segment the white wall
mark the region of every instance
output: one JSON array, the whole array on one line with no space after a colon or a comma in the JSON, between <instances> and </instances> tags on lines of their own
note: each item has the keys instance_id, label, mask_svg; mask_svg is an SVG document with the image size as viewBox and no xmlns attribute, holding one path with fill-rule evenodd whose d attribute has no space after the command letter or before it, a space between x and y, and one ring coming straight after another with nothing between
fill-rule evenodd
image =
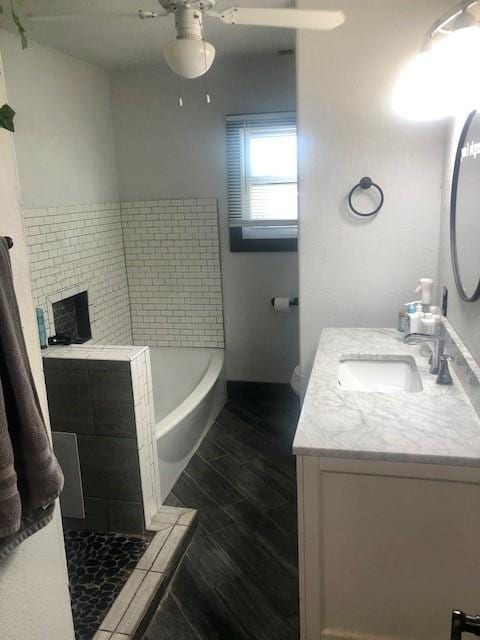
<instances>
[{"instance_id":1,"label":"white wall","mask_svg":"<svg viewBox=\"0 0 480 640\"><path fill-rule=\"evenodd\" d=\"M53 521L45 528L28 539L6 559L0 563L0 636L5 640L73 640L73 629L69 598L66 566L60 515L58 509ZM0 235L11 235L16 242L11 254L17 297L34 377L39 393L44 415L47 416L45 387L32 300L27 254L21 214L12 135L0 129ZM0 80L0 104L6 102L3 74Z\"/></svg>"},{"instance_id":2,"label":"white wall","mask_svg":"<svg viewBox=\"0 0 480 640\"><path fill-rule=\"evenodd\" d=\"M287 382L298 359L297 317L293 315L281 317L274 315L268 300L275 295L297 295L297 253L230 253L228 240L225 142L225 115L231 113L265 112L295 109L295 73L293 57L272 56L217 60L208 77L212 99L210 106L205 103L203 80L180 82L185 106L180 110L177 105L177 87L175 78L168 70L158 69L118 71L112 75L113 112L118 158L120 193L122 201L179 198L218 198L219 207L223 287L228 379L236 380Z\"/></svg>"},{"instance_id":3,"label":"white wall","mask_svg":"<svg viewBox=\"0 0 480 640\"><path fill-rule=\"evenodd\" d=\"M49 311L48 301L72 295L71 288L81 283L88 289L93 338L101 343L131 343L131 325L117 179L117 173L111 107L110 81L107 72L57 51L30 41L27 50L22 51L18 37L0 29L0 48L3 56L9 100L15 111L15 137L22 201L27 228L28 243L31 260L35 305ZM53 335L54 327L47 315L47 330Z\"/></svg>"},{"instance_id":4,"label":"white wall","mask_svg":"<svg viewBox=\"0 0 480 640\"><path fill-rule=\"evenodd\" d=\"M436 276L438 249L444 125L408 122L395 115L391 108L392 88L402 65L418 51L427 28L450 4L450 0L348 0L336 1L300 0L301 7L343 8L348 21L338 30L325 34L301 32L298 39L297 56L300 145L300 279L301 319L300 334L302 373L307 379L322 326L396 326L398 312L404 302L411 300L417 279L422 276ZM345 199L351 188L365 175L371 176L385 191L385 205L376 218L368 221L354 219L346 212Z\"/></svg>"},{"instance_id":5,"label":"white wall","mask_svg":"<svg viewBox=\"0 0 480 640\"><path fill-rule=\"evenodd\" d=\"M450 122L445 150L444 183L442 203L441 228L439 260L439 283L441 292L444 285L448 287L449 292L448 301L448 311L447 315L449 320L469 349L476 360L480 363L480 301L469 303L462 300L457 291L453 274L450 252L450 205L451 185L456 151L460 134L467 114Z\"/></svg>"},{"instance_id":6,"label":"white wall","mask_svg":"<svg viewBox=\"0 0 480 640\"><path fill-rule=\"evenodd\" d=\"M117 175L111 115L110 88L108 75L98 68L54 50L30 41L27 50L22 51L16 35L0 29L0 48L3 56L6 81L10 103L16 112L15 124L17 129L15 140L23 204L24 208L33 208L118 201Z\"/></svg>"}]
</instances>

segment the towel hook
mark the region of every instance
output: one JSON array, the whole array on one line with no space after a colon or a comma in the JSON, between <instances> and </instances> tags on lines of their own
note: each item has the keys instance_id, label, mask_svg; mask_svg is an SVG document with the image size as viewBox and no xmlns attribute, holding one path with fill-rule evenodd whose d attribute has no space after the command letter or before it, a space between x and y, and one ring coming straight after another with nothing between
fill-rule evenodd
<instances>
[{"instance_id":1,"label":"towel hook","mask_svg":"<svg viewBox=\"0 0 480 640\"><path fill-rule=\"evenodd\" d=\"M366 176L366 177L361 178L360 182L352 188L348 196L348 200L349 206L353 213L359 216L364 217L369 217L374 215L379 212L382 207L384 203L384 195L383 191L379 185L373 182L370 177ZM352 200L354 194L357 189L360 188L364 190L371 188L371 187L375 188L378 192L380 199L378 206L372 211L367 213L363 213L357 210L354 206Z\"/></svg>"}]
</instances>

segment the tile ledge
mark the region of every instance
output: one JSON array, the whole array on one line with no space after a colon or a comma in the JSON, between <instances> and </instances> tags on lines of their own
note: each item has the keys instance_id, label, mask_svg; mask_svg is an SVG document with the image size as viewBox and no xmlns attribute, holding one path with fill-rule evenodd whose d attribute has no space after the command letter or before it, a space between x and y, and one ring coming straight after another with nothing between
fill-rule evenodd
<instances>
[{"instance_id":1,"label":"tile ledge","mask_svg":"<svg viewBox=\"0 0 480 640\"><path fill-rule=\"evenodd\" d=\"M136 640L140 638L159 604L178 565L189 543L196 524L197 510L173 507L163 507L165 513L176 518L175 522L166 523L155 535L102 622L93 640ZM156 515L162 512L161 506Z\"/></svg>"}]
</instances>

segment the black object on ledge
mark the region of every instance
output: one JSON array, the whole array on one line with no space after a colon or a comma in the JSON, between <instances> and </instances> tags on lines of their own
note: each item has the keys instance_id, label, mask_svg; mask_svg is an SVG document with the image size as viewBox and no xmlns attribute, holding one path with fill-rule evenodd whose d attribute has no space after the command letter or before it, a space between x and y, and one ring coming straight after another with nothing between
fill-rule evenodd
<instances>
[{"instance_id":1,"label":"black object on ledge","mask_svg":"<svg viewBox=\"0 0 480 640\"><path fill-rule=\"evenodd\" d=\"M72 344L72 340L70 336L68 336L61 334L57 334L52 336L48 337L48 345L51 346L55 346L59 345L64 346L68 346Z\"/></svg>"},{"instance_id":2,"label":"black object on ledge","mask_svg":"<svg viewBox=\"0 0 480 640\"><path fill-rule=\"evenodd\" d=\"M350 208L353 213L359 216L364 217L369 217L374 215L379 212L382 207L384 203L384 195L383 191L379 185L373 182L370 177L363 177L358 184L353 187L350 192L348 196L348 203ZM369 212L363 213L357 210L354 206L352 200L354 194L356 190L360 188L364 190L370 189L372 187L377 190L380 197L380 200L378 205L373 211Z\"/></svg>"},{"instance_id":3,"label":"black object on ledge","mask_svg":"<svg viewBox=\"0 0 480 640\"><path fill-rule=\"evenodd\" d=\"M6 236L5 239L6 239L8 248L11 249L13 247L14 243L12 238L8 236Z\"/></svg>"},{"instance_id":4,"label":"black object on ledge","mask_svg":"<svg viewBox=\"0 0 480 640\"><path fill-rule=\"evenodd\" d=\"M459 610L453 610L452 614L451 629L451 640L461 640L462 636L462 633L466 632L480 637L480 615L469 615Z\"/></svg>"}]
</instances>

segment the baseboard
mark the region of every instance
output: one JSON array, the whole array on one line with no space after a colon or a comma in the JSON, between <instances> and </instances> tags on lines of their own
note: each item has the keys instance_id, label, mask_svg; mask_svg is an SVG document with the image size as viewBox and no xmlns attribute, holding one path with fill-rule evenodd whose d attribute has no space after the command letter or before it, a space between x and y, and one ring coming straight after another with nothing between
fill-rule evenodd
<instances>
[{"instance_id":1,"label":"baseboard","mask_svg":"<svg viewBox=\"0 0 480 640\"><path fill-rule=\"evenodd\" d=\"M320 636L321 640L406 640L396 636L391 636L376 634L363 633L359 633L341 629L327 629L322 630Z\"/></svg>"},{"instance_id":2,"label":"baseboard","mask_svg":"<svg viewBox=\"0 0 480 640\"><path fill-rule=\"evenodd\" d=\"M292 390L289 384L285 383L250 382L244 381L227 381L227 395L229 400L240 402L243 401L254 401L287 402L291 401L297 397Z\"/></svg>"}]
</instances>

